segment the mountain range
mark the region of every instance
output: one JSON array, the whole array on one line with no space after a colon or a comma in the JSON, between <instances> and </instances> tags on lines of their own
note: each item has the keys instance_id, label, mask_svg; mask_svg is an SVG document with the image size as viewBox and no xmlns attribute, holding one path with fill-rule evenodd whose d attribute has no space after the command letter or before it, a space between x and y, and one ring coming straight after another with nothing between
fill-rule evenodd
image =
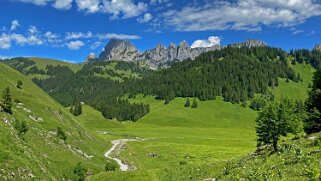
<instances>
[{"instance_id":1,"label":"mountain range","mask_svg":"<svg viewBox=\"0 0 321 181\"><path fill-rule=\"evenodd\" d=\"M143 62L148 65L152 69L157 69L161 67L165 67L172 62L185 60L186 59L194 59L201 54L207 52L217 50L219 50L227 46L216 45L209 47L202 47L192 48L188 45L186 41L182 41L178 46L172 43L167 47L163 45L158 45L154 48L150 50L144 52L140 52L132 43L126 40L111 39L104 48L100 54L97 59L95 54L91 54L87 57L86 62L97 61L121 60L124 61L136 61ZM268 46L265 42L258 40L254 40L250 39L245 42L228 45L234 47L251 47Z\"/></svg>"}]
</instances>

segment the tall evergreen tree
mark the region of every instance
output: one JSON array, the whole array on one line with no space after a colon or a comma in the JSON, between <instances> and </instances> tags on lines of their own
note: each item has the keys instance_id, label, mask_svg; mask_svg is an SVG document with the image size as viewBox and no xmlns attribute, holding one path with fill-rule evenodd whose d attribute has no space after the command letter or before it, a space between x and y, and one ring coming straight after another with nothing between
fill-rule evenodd
<instances>
[{"instance_id":1,"label":"tall evergreen tree","mask_svg":"<svg viewBox=\"0 0 321 181\"><path fill-rule=\"evenodd\" d=\"M197 108L198 107L198 103L196 99L197 98L194 98L191 108Z\"/></svg>"},{"instance_id":2,"label":"tall evergreen tree","mask_svg":"<svg viewBox=\"0 0 321 181\"><path fill-rule=\"evenodd\" d=\"M16 87L20 89L22 89L22 86L23 84L21 80L18 80L17 83Z\"/></svg>"},{"instance_id":3,"label":"tall evergreen tree","mask_svg":"<svg viewBox=\"0 0 321 181\"><path fill-rule=\"evenodd\" d=\"M11 114L12 114L12 100L9 87L7 87L3 92L2 96L2 100L1 107L3 108L4 112Z\"/></svg>"},{"instance_id":4,"label":"tall evergreen tree","mask_svg":"<svg viewBox=\"0 0 321 181\"><path fill-rule=\"evenodd\" d=\"M73 102L73 104L70 108L70 111L73 115L78 116L82 114L82 106L80 101L76 98Z\"/></svg>"},{"instance_id":5,"label":"tall evergreen tree","mask_svg":"<svg viewBox=\"0 0 321 181\"><path fill-rule=\"evenodd\" d=\"M313 84L308 92L308 98L306 102L306 110L308 114L307 118L305 120L305 126L304 128L305 132L309 134L319 132L321 131L321 70L317 70L314 74L313 79Z\"/></svg>"},{"instance_id":6,"label":"tall evergreen tree","mask_svg":"<svg viewBox=\"0 0 321 181\"><path fill-rule=\"evenodd\" d=\"M188 97L184 106L186 107L190 107L190 101Z\"/></svg>"},{"instance_id":7,"label":"tall evergreen tree","mask_svg":"<svg viewBox=\"0 0 321 181\"><path fill-rule=\"evenodd\" d=\"M264 145L272 144L275 152L279 151L277 147L279 140L281 136L285 136L289 133L295 133L293 134L299 133L302 129L302 116L295 112L295 105L288 99L282 98L280 102L273 102L265 108L260 112L256 121L257 125L256 128L256 132L258 137L257 142L258 140L258 147Z\"/></svg>"}]
</instances>

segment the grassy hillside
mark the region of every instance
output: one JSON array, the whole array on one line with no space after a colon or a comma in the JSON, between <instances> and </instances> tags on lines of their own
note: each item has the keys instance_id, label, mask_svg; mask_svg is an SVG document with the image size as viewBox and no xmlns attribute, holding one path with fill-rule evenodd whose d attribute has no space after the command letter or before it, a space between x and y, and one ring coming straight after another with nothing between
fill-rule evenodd
<instances>
[{"instance_id":1,"label":"grassy hillside","mask_svg":"<svg viewBox=\"0 0 321 181\"><path fill-rule=\"evenodd\" d=\"M18 72L1 63L0 64L0 91L2 92L5 87L10 87L12 97L15 101L13 108L13 116L2 112L0 114L0 145L1 149L0 154L0 180L12 179L17 180L33 179L38 180L53 180L74 179L76 178L73 172L74 168L78 162L82 162L84 168L90 168L88 173L98 173L104 170L104 165L106 161L102 154L106 148L110 144L92 133L83 129L77 122L76 118L29 80ZM17 121L25 121L30 129L25 135L19 136L14 127ZM58 126L65 132L67 139L65 143L57 137L56 132ZM23 81L23 89L16 88L17 79Z\"/></svg>"},{"instance_id":2,"label":"grassy hillside","mask_svg":"<svg viewBox=\"0 0 321 181\"><path fill-rule=\"evenodd\" d=\"M287 82L286 79L279 78L279 86L274 89L270 89L274 95L279 99L282 95L294 100L298 99L304 101L307 97L307 90L310 83L312 83L312 79L313 73L315 70L311 65L307 64L297 64L293 66L293 67L297 75L299 72L303 81L298 83L291 81Z\"/></svg>"},{"instance_id":3,"label":"grassy hillside","mask_svg":"<svg viewBox=\"0 0 321 181\"><path fill-rule=\"evenodd\" d=\"M293 140L286 140L281 143L280 148L280 154L273 154L272 147L235 161L231 162L225 166L224 172L219 176L219 180L320 180L321 178L320 154L321 150L321 135L317 134L308 136Z\"/></svg>"},{"instance_id":4,"label":"grassy hillside","mask_svg":"<svg viewBox=\"0 0 321 181\"><path fill-rule=\"evenodd\" d=\"M58 66L58 65L62 66L66 66L70 68L73 72L75 72L79 71L82 67L82 65L81 64L77 64L71 63L65 61L52 59L46 58L30 57L28 59L33 61L36 62L36 66L40 69L45 70L45 69L47 65Z\"/></svg>"},{"instance_id":5,"label":"grassy hillside","mask_svg":"<svg viewBox=\"0 0 321 181\"><path fill-rule=\"evenodd\" d=\"M94 132L99 133L105 133L104 138L108 140L139 137L145 139L144 141L134 142L129 142L122 151L120 156L127 162L131 163L138 167L137 171L130 172L126 173L118 171L114 172L107 172L93 176L89 180L138 180L174 180L191 177L195 180L200 180L209 177L214 174L219 174L225 162L233 158L238 158L255 149L255 143L254 120L256 116L256 112L250 109L224 102L219 98L214 101L199 102L199 108L193 109L184 107L185 99L178 98L165 105L163 101L156 100L152 97L137 96L133 101L149 103L151 107L151 112L136 123L127 122L121 123L111 120L107 120L102 117L100 113L87 106L83 107L84 114L79 117L80 124ZM151 153L157 156L150 156ZM201 172L196 170L201 168Z\"/></svg>"},{"instance_id":6,"label":"grassy hillside","mask_svg":"<svg viewBox=\"0 0 321 181\"><path fill-rule=\"evenodd\" d=\"M72 169L80 160L86 168L90 168L91 172L98 173L88 178L90 180L203 180L207 178L215 178L219 176L225 179L236 178L222 176L226 165L232 160L238 160L252 152L256 149L255 120L257 113L247 107L245 108L238 104L224 102L220 96L215 100L198 102L198 109L184 108L186 98L176 98L167 105L164 105L164 101L157 100L152 96L136 96L131 102L140 102L149 104L152 111L135 123L129 122L120 123L114 120L106 120L101 113L86 105L83 106L83 114L76 118L68 113L68 108L63 108L24 77L2 64L2 69L6 76L1 81L0 90L4 89L5 85L10 85L13 91L13 96L20 98L24 108L29 109L33 112L28 113L15 106L13 118L6 114L1 113L2 118L27 120L32 129L24 136L25 141L19 139L15 145L22 145L27 147L35 158L31 159L22 156L15 152L0 152L0 159L15 160L23 160L10 165L18 171L18 165L23 163L34 170L38 178L62 178L64 174L68 178L73 177ZM123 147L120 156L124 162L137 166L138 170L130 172L102 172L105 161L103 154L111 145L110 140L142 137L144 141L130 142ZM285 95L293 99L305 99L307 86L311 80L313 69L307 65L294 65L295 71L300 72L303 82L297 83L280 79L279 86L271 91L278 97ZM57 141L54 135L43 140L38 138L33 130L40 130L42 135L51 134L59 125L68 135L67 144L95 157L87 159L75 152L69 151L64 143ZM54 152L49 154L54 158L47 162L43 162L42 151L50 152L46 146L46 142L55 145ZM46 177L39 169L36 164L45 165L52 175ZM116 64L112 62L105 66L101 66L103 70L124 71L116 69ZM7 150L16 149L9 145L10 140L2 139L0 143ZM22 90L15 88L16 79L22 79L25 85ZM43 118L44 122L36 122L29 119L30 114ZM1 130L4 135L14 133L14 129L7 126L7 131ZM124 75L132 75L131 69L126 72L115 72ZM37 164L31 163L35 159ZM59 165L63 165L61 170Z\"/></svg>"},{"instance_id":7,"label":"grassy hillside","mask_svg":"<svg viewBox=\"0 0 321 181\"><path fill-rule=\"evenodd\" d=\"M213 101L209 101L199 102L198 109L184 108L185 99L181 98L177 98L172 101L168 105L164 105L164 101L155 100L155 98L150 96L143 97L138 95L133 101L147 103L151 105L151 112L134 124L132 123L125 123L121 124L121 128L117 128L108 121L99 121L100 128L97 124L91 124L84 120L83 123L95 130L104 131L108 130L108 136L141 137L146 139L145 141L128 143L127 147L121 153L122 158L135 164L139 169L138 171L124 173L118 172L104 173L93 176L88 180L100 180L104 179L111 180L142 180L203 180L207 178L216 178L220 176L224 180L236 180L240 177L221 176L226 168L226 164L233 160L239 161L241 157L247 158L248 154L256 150L255 121L257 113L249 108L244 108L237 104L233 104L224 102L218 97ZM297 83L280 79L280 86L272 90L273 94L277 97L284 95L294 99L305 99L307 95L306 91L314 70L310 65L294 65L296 73L300 72L303 82ZM235 169L242 173L248 171L241 166L237 165ZM253 169L260 168L260 161L250 168ZM148 156L151 153L155 153L157 158ZM277 158L273 161L277 163ZM288 171L292 170L288 167Z\"/></svg>"}]
</instances>

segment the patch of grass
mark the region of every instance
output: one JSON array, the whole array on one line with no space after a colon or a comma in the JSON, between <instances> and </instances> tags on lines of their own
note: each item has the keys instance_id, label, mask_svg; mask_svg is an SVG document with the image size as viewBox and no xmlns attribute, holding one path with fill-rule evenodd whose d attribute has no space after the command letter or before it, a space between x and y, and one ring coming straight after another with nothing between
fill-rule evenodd
<instances>
[{"instance_id":1,"label":"patch of grass","mask_svg":"<svg viewBox=\"0 0 321 181\"><path fill-rule=\"evenodd\" d=\"M18 72L0 62L0 91L2 92L5 87L10 87L12 98L18 100L22 103L13 103L13 115L0 113L0 147L2 151L0 153L0 168L3 169L0 173L0 180L12 179L18 180L31 175L35 180L72 179L74 175L72 170L78 162L82 162L84 167L89 169L93 173L99 173L104 170L106 160L103 155L108 143L104 140L89 130L83 129L76 118L29 80ZM29 128L26 134L20 135L17 130L13 126L17 120L25 122ZM64 131L67 138L65 142L57 138L55 129L59 127ZM23 81L23 89L18 89L16 86L17 79Z\"/></svg>"},{"instance_id":2,"label":"patch of grass","mask_svg":"<svg viewBox=\"0 0 321 181\"><path fill-rule=\"evenodd\" d=\"M28 59L33 61L35 62L37 67L41 70L46 70L44 69L48 66L46 65L58 66L58 65L62 66L66 66L70 68L73 72L75 72L79 71L82 67L82 65L80 64L75 64L59 60L52 59L46 58L30 57Z\"/></svg>"},{"instance_id":3,"label":"patch of grass","mask_svg":"<svg viewBox=\"0 0 321 181\"><path fill-rule=\"evenodd\" d=\"M128 176L135 178L143 172L147 174L141 177L142 179L153 180L163 180L192 177L192 180L198 180L208 178L213 173L218 173L221 164L232 158L238 158L255 149L255 141L254 120L257 113L249 108L244 108L239 105L223 102L221 98L211 101L199 102L199 107L194 109L184 107L185 102L185 98L176 98L167 105L151 96L137 96L133 101L149 103L151 107L151 112L136 123L127 122L115 124L112 122L103 119L94 124L90 124L85 117L91 117L97 119L101 118L101 114L84 105L84 111L91 114L80 118L83 125L89 127L89 129L108 132L105 136L108 139L117 139L127 137L133 138L136 137L144 138L144 141L132 142L128 143L119 156L127 162L132 163L138 167L139 171L127 173L121 172L104 173L100 175L93 176L91 180L98 180L102 178L115 178L132 179ZM187 164L179 164L183 162Z\"/></svg>"},{"instance_id":4,"label":"patch of grass","mask_svg":"<svg viewBox=\"0 0 321 181\"><path fill-rule=\"evenodd\" d=\"M277 97L275 98L280 98L282 95L294 100L298 99L303 101L308 97L307 92L308 87L311 82L312 84L312 77L315 70L311 65L307 64L297 64L293 66L294 69L296 74L300 73L303 82L299 82L297 83L292 81L286 82L286 79L283 79L279 78L279 86L273 89L270 89L272 93Z\"/></svg>"}]
</instances>

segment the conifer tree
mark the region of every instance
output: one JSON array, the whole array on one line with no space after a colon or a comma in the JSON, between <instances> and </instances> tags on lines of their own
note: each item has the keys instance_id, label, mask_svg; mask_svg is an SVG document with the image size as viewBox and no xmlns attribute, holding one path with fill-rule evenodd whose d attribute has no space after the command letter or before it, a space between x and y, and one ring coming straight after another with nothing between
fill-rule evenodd
<instances>
[{"instance_id":1,"label":"conifer tree","mask_svg":"<svg viewBox=\"0 0 321 181\"><path fill-rule=\"evenodd\" d=\"M258 137L257 142L258 140L258 147L264 145L272 144L275 152L279 151L277 147L278 146L278 142L281 136L285 136L289 133L293 133L295 134L299 133L302 129L302 116L298 113L295 112L295 106L289 99L281 98L281 102L272 102L270 105L263 109L263 111L259 113L258 117L256 120L257 125L256 128L256 132Z\"/></svg>"},{"instance_id":2,"label":"conifer tree","mask_svg":"<svg viewBox=\"0 0 321 181\"><path fill-rule=\"evenodd\" d=\"M313 80L313 84L308 92L309 96L306 102L306 110L308 114L307 118L305 120L305 129L304 127L305 132L309 134L319 132L321 131L321 70L319 70L314 73Z\"/></svg>"},{"instance_id":3,"label":"conifer tree","mask_svg":"<svg viewBox=\"0 0 321 181\"><path fill-rule=\"evenodd\" d=\"M197 108L198 107L198 103L196 99L197 98L194 98L191 108Z\"/></svg>"},{"instance_id":4,"label":"conifer tree","mask_svg":"<svg viewBox=\"0 0 321 181\"><path fill-rule=\"evenodd\" d=\"M82 114L82 106L80 101L76 98L73 102L73 104L70 108L70 111L73 115L78 116Z\"/></svg>"},{"instance_id":5,"label":"conifer tree","mask_svg":"<svg viewBox=\"0 0 321 181\"><path fill-rule=\"evenodd\" d=\"M22 86L23 84L21 80L18 80L17 83L16 87L20 89L22 89Z\"/></svg>"},{"instance_id":6,"label":"conifer tree","mask_svg":"<svg viewBox=\"0 0 321 181\"><path fill-rule=\"evenodd\" d=\"M25 121L16 120L14 126L14 128L18 131L19 135L25 134L29 129Z\"/></svg>"},{"instance_id":7,"label":"conifer tree","mask_svg":"<svg viewBox=\"0 0 321 181\"><path fill-rule=\"evenodd\" d=\"M12 114L12 100L9 87L7 87L3 92L2 98L2 102L1 107L3 108L4 112L11 114Z\"/></svg>"},{"instance_id":8,"label":"conifer tree","mask_svg":"<svg viewBox=\"0 0 321 181\"><path fill-rule=\"evenodd\" d=\"M186 107L190 107L190 101L188 97L184 106Z\"/></svg>"}]
</instances>

